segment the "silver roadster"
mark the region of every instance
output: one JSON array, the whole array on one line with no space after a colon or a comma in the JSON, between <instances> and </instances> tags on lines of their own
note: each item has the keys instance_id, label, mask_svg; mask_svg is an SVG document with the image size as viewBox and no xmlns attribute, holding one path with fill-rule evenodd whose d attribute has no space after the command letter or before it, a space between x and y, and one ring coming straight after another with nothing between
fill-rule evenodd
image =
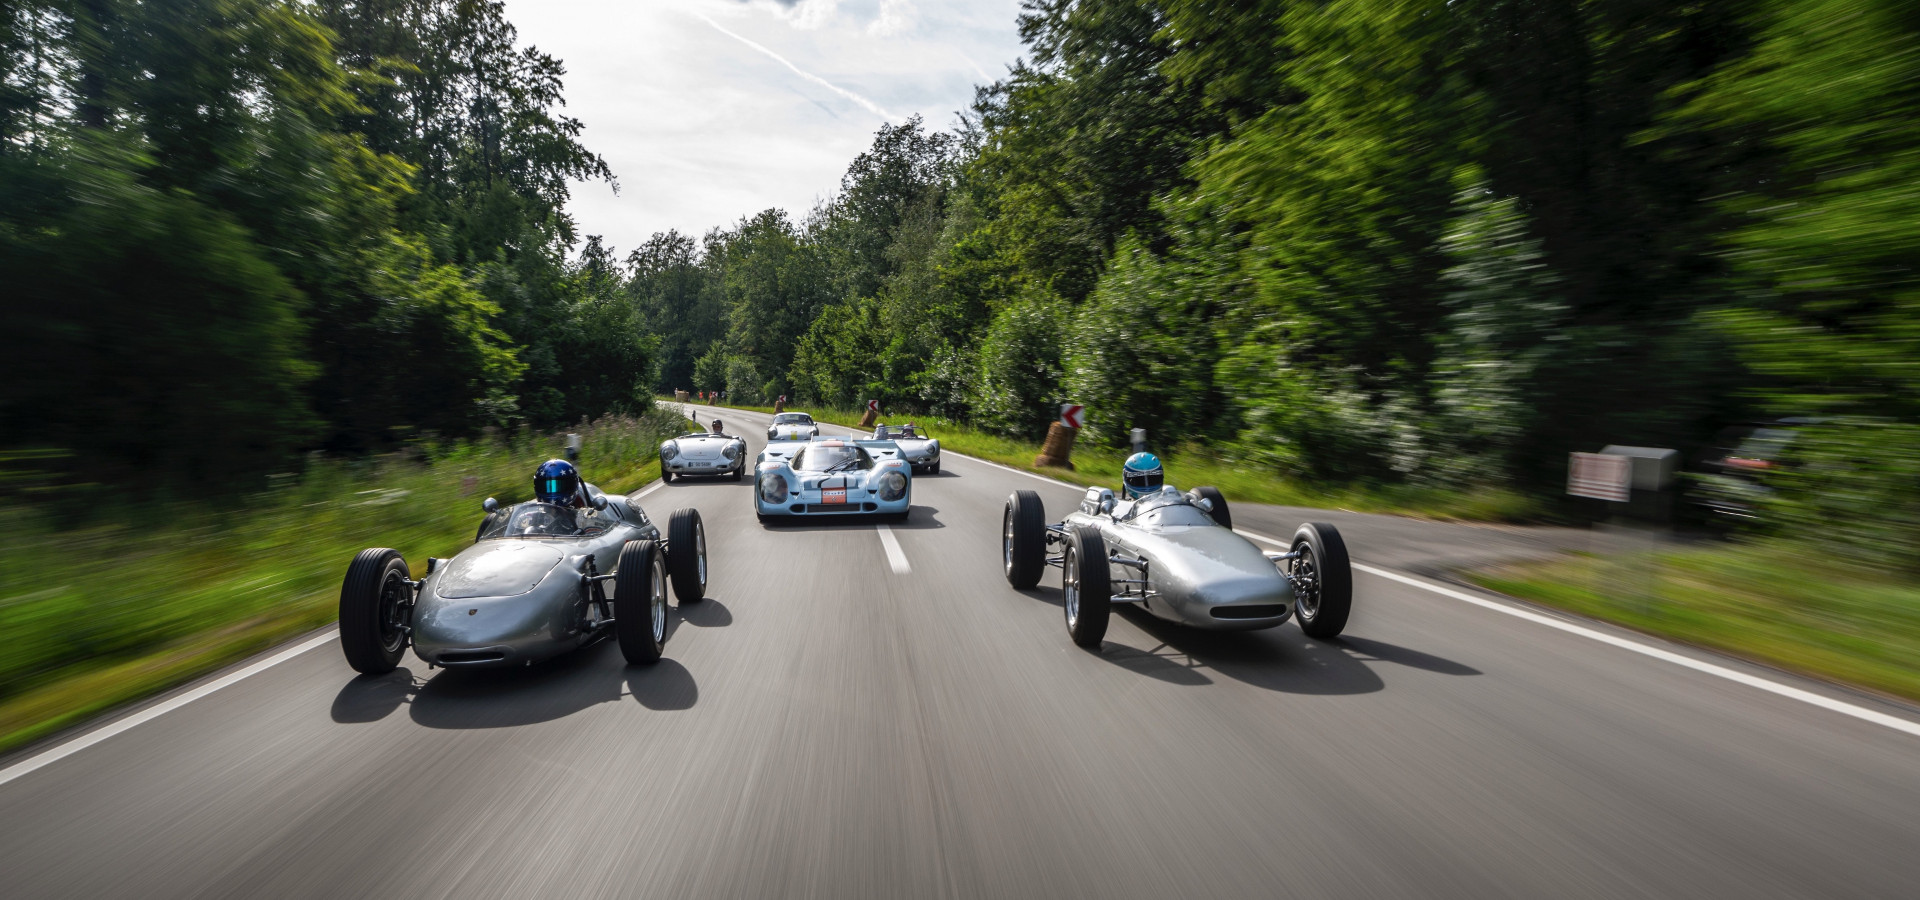
<instances>
[{"instance_id":1,"label":"silver roadster","mask_svg":"<svg viewBox=\"0 0 1920 900\"><path fill-rule=\"evenodd\" d=\"M797 412L783 412L775 414L768 428L766 438L768 442L799 440L808 440L820 434L820 428L808 413Z\"/></svg>"},{"instance_id":2,"label":"silver roadster","mask_svg":"<svg viewBox=\"0 0 1920 900\"><path fill-rule=\"evenodd\" d=\"M1158 618L1198 628L1221 630L1251 630L1278 626L1293 614L1308 635L1325 640L1343 631L1351 609L1351 572L1346 547L1336 528L1315 522L1300 526L1287 553L1268 553L1233 531L1226 501L1215 488L1203 487L1184 493L1169 487L1133 500L1117 501L1111 489L1089 488L1078 508L1058 524L1049 524L1038 494L1020 490L1009 497L1003 516L1003 564L1007 580L1018 590L1033 588L1046 566L1060 567L1067 629L1075 644L1097 649L1103 640L1113 604L1134 603Z\"/></svg>"},{"instance_id":3,"label":"silver roadster","mask_svg":"<svg viewBox=\"0 0 1920 900\"><path fill-rule=\"evenodd\" d=\"M349 665L365 674L393 671L409 645L428 666L459 667L522 666L614 636L628 662L639 665L659 661L667 636L667 583L682 606L702 600L707 585L705 530L697 509L678 509L669 517L665 535L630 498L606 495L589 485L587 509L531 501L503 507L490 498L484 504L488 516L475 543L448 560L428 558L425 577L415 581L399 551L383 548L362 550L349 566L339 604L340 640Z\"/></svg>"},{"instance_id":4,"label":"silver roadster","mask_svg":"<svg viewBox=\"0 0 1920 900\"><path fill-rule=\"evenodd\" d=\"M910 512L912 467L899 457L899 448L891 441L818 437L810 441L771 443L760 455L756 464L755 511L762 524L781 518L868 513L904 520Z\"/></svg>"},{"instance_id":5,"label":"silver roadster","mask_svg":"<svg viewBox=\"0 0 1920 900\"><path fill-rule=\"evenodd\" d=\"M903 426L878 425L872 435L872 440L893 441L900 449L902 458L910 464L916 473L940 474L940 443L925 432L920 426L910 423Z\"/></svg>"},{"instance_id":6,"label":"silver roadster","mask_svg":"<svg viewBox=\"0 0 1920 900\"><path fill-rule=\"evenodd\" d=\"M743 438L716 432L688 432L662 443L659 454L662 480L671 483L675 478L696 475L725 475L736 481L741 480L748 463L745 458L746 444Z\"/></svg>"}]
</instances>

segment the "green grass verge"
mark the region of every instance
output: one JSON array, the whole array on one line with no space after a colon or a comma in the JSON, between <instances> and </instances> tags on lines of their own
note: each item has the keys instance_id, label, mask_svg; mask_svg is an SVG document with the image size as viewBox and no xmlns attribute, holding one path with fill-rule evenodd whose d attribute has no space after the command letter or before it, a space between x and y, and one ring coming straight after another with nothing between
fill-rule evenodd
<instances>
[{"instance_id":1,"label":"green grass verge","mask_svg":"<svg viewBox=\"0 0 1920 900\"><path fill-rule=\"evenodd\" d=\"M1920 586L1880 574L1825 567L1802 551L1776 544L1756 543L1602 558L1580 555L1468 574L1471 581L1488 589L1654 634L1704 646L1780 668L1920 701Z\"/></svg>"},{"instance_id":2,"label":"green grass verge","mask_svg":"<svg viewBox=\"0 0 1920 900\"><path fill-rule=\"evenodd\" d=\"M471 541L483 498L526 499L534 465L561 452L560 437L524 433L511 439L418 448L418 452L358 462L315 461L301 475L274 478L275 487L233 506L171 505L105 508L102 520L52 530L36 506L0 505L0 680L0 751L17 746L119 705L167 689L334 620L341 576L355 552L370 545L400 548L418 576L428 556L449 557ZM611 492L628 492L657 477L657 445L681 423L664 411L635 419L606 419L583 429L582 469L590 480Z\"/></svg>"},{"instance_id":3,"label":"green grass verge","mask_svg":"<svg viewBox=\"0 0 1920 900\"><path fill-rule=\"evenodd\" d=\"M1311 485L1247 467L1197 445L1184 445L1161 454L1170 481L1184 487L1213 485L1232 501L1398 514L1445 520L1516 522L1538 519L1542 509L1535 501L1515 492L1495 489L1472 491L1392 485ZM952 420L931 416L881 418L882 422L897 423L910 420L927 427L945 449L1079 484L1117 486L1127 451L1083 444L1073 450L1074 470L1033 466L1040 444L984 432ZM861 411L795 406L793 411L805 411L824 422L851 427L861 418ZM727 404L731 408L772 414L772 407Z\"/></svg>"}]
</instances>

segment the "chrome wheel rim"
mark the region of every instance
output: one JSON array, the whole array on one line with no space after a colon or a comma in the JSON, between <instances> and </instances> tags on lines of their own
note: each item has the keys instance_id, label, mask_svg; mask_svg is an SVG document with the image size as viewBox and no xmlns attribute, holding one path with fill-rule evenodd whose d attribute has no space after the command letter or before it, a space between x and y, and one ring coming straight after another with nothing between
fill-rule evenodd
<instances>
[{"instance_id":1,"label":"chrome wheel rim","mask_svg":"<svg viewBox=\"0 0 1920 900\"><path fill-rule=\"evenodd\" d=\"M402 573L398 570L389 570L388 575L381 585L380 602L378 613L379 638L382 647L390 653L404 644L405 634L403 626L409 599L409 588Z\"/></svg>"},{"instance_id":2,"label":"chrome wheel rim","mask_svg":"<svg viewBox=\"0 0 1920 900\"><path fill-rule=\"evenodd\" d=\"M1317 616L1319 602L1319 589L1313 549L1310 544L1303 542L1293 547L1294 551L1300 554L1293 562L1292 573L1296 591L1296 601L1300 617L1311 620Z\"/></svg>"},{"instance_id":3,"label":"chrome wheel rim","mask_svg":"<svg viewBox=\"0 0 1920 900\"><path fill-rule=\"evenodd\" d=\"M667 604L666 595L666 572L656 556L651 584L650 611L652 636L655 643L660 644L664 642L665 635Z\"/></svg>"},{"instance_id":4,"label":"chrome wheel rim","mask_svg":"<svg viewBox=\"0 0 1920 900\"><path fill-rule=\"evenodd\" d=\"M1003 517L1003 568L1007 573L1011 573L1013 566L1013 528L1010 509Z\"/></svg>"},{"instance_id":5,"label":"chrome wheel rim","mask_svg":"<svg viewBox=\"0 0 1920 900\"><path fill-rule=\"evenodd\" d=\"M704 534L704 525L702 523L696 526L695 537L699 583L703 588L707 583L707 552Z\"/></svg>"},{"instance_id":6,"label":"chrome wheel rim","mask_svg":"<svg viewBox=\"0 0 1920 900\"><path fill-rule=\"evenodd\" d=\"M1077 555L1070 547L1066 552L1063 564L1063 592L1066 620L1070 630L1077 627L1080 589L1080 576Z\"/></svg>"}]
</instances>

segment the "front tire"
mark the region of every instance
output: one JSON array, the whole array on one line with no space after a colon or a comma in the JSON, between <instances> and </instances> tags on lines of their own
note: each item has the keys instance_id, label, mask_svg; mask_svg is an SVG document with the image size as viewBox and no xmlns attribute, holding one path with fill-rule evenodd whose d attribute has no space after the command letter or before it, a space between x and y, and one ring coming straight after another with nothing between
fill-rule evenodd
<instances>
[{"instance_id":1,"label":"front tire","mask_svg":"<svg viewBox=\"0 0 1920 900\"><path fill-rule=\"evenodd\" d=\"M1067 628L1074 643L1082 648L1098 650L1107 630L1111 614L1110 572L1104 540L1098 531L1089 526L1082 525L1071 528L1063 561L1062 591Z\"/></svg>"},{"instance_id":2,"label":"front tire","mask_svg":"<svg viewBox=\"0 0 1920 900\"><path fill-rule=\"evenodd\" d=\"M1003 567L1006 578L1015 590L1026 590L1035 586L1046 564L1045 514L1042 502L1035 491L1016 491L1008 499L1003 516Z\"/></svg>"},{"instance_id":3,"label":"front tire","mask_svg":"<svg viewBox=\"0 0 1920 900\"><path fill-rule=\"evenodd\" d=\"M744 461L742 464L731 473L731 481L738 482L743 479L744 469Z\"/></svg>"},{"instance_id":4,"label":"front tire","mask_svg":"<svg viewBox=\"0 0 1920 900\"><path fill-rule=\"evenodd\" d=\"M1223 528L1232 529L1233 525L1228 503L1222 494L1217 488L1209 486L1202 486L1194 489L1195 496L1207 499L1213 508L1208 512L1212 519Z\"/></svg>"},{"instance_id":5,"label":"front tire","mask_svg":"<svg viewBox=\"0 0 1920 900\"><path fill-rule=\"evenodd\" d=\"M377 675L393 671L397 666L408 644L407 627L414 599L409 570L400 553L388 548L372 548L361 551L351 563L343 584L339 607L339 637L344 654L350 666L362 674Z\"/></svg>"},{"instance_id":6,"label":"front tire","mask_svg":"<svg viewBox=\"0 0 1920 900\"><path fill-rule=\"evenodd\" d=\"M666 579L662 556L653 540L628 541L623 547L617 562L615 585L615 631L622 654L630 665L651 665L661 659L666 639Z\"/></svg>"},{"instance_id":7,"label":"front tire","mask_svg":"<svg viewBox=\"0 0 1920 900\"><path fill-rule=\"evenodd\" d=\"M674 477L671 471L670 471L663 462L661 469L661 481L668 484L672 483Z\"/></svg>"},{"instance_id":8,"label":"front tire","mask_svg":"<svg viewBox=\"0 0 1920 900\"><path fill-rule=\"evenodd\" d=\"M707 550L703 523L698 511L694 509L678 509L671 514L668 526L668 568L671 572L672 585L675 598L682 604L697 602L703 599L708 579Z\"/></svg>"},{"instance_id":9,"label":"front tire","mask_svg":"<svg viewBox=\"0 0 1920 900\"><path fill-rule=\"evenodd\" d=\"M1352 590L1351 564L1343 539L1334 525L1323 523L1303 524L1296 533L1290 549L1302 555L1289 563L1296 581L1305 581L1309 586L1304 590L1296 583L1296 616L1303 632L1316 639L1332 639L1343 631L1351 612Z\"/></svg>"}]
</instances>

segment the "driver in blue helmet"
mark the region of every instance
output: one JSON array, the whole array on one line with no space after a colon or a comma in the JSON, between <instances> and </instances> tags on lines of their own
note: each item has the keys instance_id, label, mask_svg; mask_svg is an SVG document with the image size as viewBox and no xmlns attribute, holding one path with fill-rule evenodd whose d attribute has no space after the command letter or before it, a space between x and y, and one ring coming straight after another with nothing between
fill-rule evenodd
<instances>
[{"instance_id":1,"label":"driver in blue helmet","mask_svg":"<svg viewBox=\"0 0 1920 900\"><path fill-rule=\"evenodd\" d=\"M1160 461L1154 454L1145 451L1135 453L1128 457L1123 466L1122 474L1123 484L1123 496L1129 500L1136 500L1147 495L1160 492L1164 484L1164 471Z\"/></svg>"},{"instance_id":2,"label":"driver in blue helmet","mask_svg":"<svg viewBox=\"0 0 1920 900\"><path fill-rule=\"evenodd\" d=\"M564 459L550 459L537 469L534 479L535 498L540 502L575 508L584 508L588 506L585 486L576 467Z\"/></svg>"}]
</instances>

